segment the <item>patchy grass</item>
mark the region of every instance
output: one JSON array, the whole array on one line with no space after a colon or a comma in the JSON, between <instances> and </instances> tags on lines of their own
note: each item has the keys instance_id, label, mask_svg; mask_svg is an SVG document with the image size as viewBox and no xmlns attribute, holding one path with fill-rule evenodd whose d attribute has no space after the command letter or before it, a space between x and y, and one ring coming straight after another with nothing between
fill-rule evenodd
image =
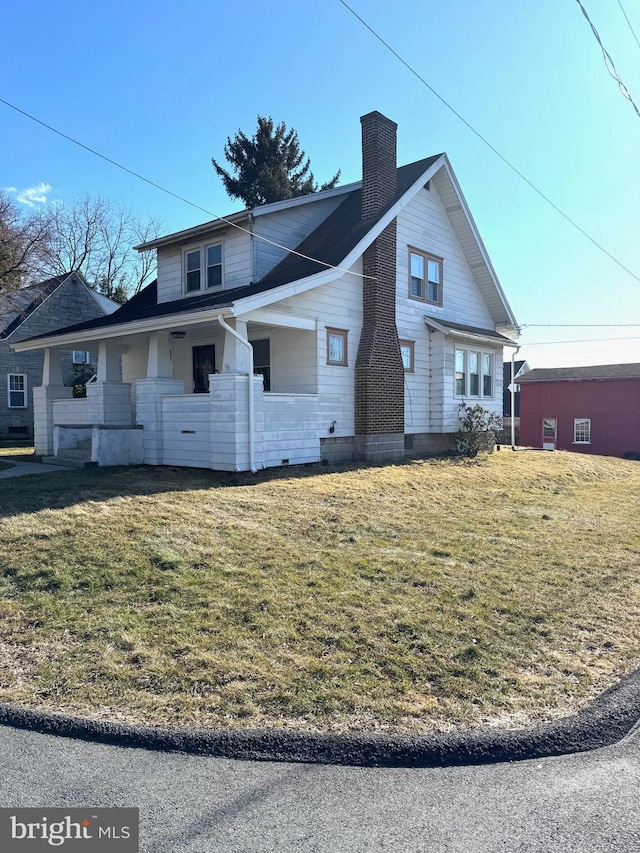
<instances>
[{"instance_id":1,"label":"patchy grass","mask_svg":"<svg viewBox=\"0 0 640 853\"><path fill-rule=\"evenodd\" d=\"M177 469L129 468L67 472L3 481L0 494L0 701L102 718L197 726L285 726L302 729L422 731L486 725L519 726L570 713L640 662L640 464L577 454L502 453L476 460L433 460L368 468L280 470L249 476Z\"/></svg>"},{"instance_id":2,"label":"patchy grass","mask_svg":"<svg viewBox=\"0 0 640 853\"><path fill-rule=\"evenodd\" d=\"M33 444L29 442L15 441L5 441L0 443L0 460L6 462L6 459L1 459L3 457L10 457L16 461L21 461L40 462L41 456L35 456Z\"/></svg>"}]
</instances>

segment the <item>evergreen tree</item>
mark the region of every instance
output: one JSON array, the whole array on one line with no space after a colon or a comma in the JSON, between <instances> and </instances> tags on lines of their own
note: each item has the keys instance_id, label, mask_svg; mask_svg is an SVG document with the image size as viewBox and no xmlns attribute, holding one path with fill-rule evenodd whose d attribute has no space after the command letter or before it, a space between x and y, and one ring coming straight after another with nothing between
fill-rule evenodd
<instances>
[{"instance_id":1,"label":"evergreen tree","mask_svg":"<svg viewBox=\"0 0 640 853\"><path fill-rule=\"evenodd\" d=\"M339 170L330 181L318 187L313 174L310 170L310 161L300 146L297 132L292 127L289 131L283 121L275 127L272 117L257 117L258 126L254 135L250 138L240 129L232 140L229 136L223 153L231 168L231 172L227 171L212 157L212 163L218 175L222 178L226 191L231 198L240 198L249 208L335 187L340 177Z\"/></svg>"}]
</instances>

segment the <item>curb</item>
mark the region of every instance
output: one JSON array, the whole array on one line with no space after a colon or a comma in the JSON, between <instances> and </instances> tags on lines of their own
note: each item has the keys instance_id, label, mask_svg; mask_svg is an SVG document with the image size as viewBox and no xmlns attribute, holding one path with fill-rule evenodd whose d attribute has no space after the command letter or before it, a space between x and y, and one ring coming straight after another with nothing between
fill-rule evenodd
<instances>
[{"instance_id":1,"label":"curb","mask_svg":"<svg viewBox=\"0 0 640 853\"><path fill-rule=\"evenodd\" d=\"M433 733L422 735L333 734L296 732L284 729L202 730L125 725L41 712L0 703L0 724L42 733L126 747L207 755L243 760L316 763L368 767L440 767L484 764L532 759L585 751L611 745L622 739L640 721L640 668L596 698L593 703L573 716L542 724L535 728L519 730L480 730L467 733Z\"/></svg>"}]
</instances>

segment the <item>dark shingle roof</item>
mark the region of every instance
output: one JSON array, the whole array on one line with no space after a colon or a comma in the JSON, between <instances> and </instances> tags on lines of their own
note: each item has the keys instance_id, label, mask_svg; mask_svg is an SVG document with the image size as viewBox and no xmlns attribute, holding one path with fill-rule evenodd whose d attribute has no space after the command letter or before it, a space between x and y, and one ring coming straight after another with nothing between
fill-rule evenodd
<instances>
[{"instance_id":1,"label":"dark shingle roof","mask_svg":"<svg viewBox=\"0 0 640 853\"><path fill-rule=\"evenodd\" d=\"M436 317L425 315L426 322L432 321L439 326L447 328L451 330L494 339L498 342L507 342L513 344L511 339L499 333L494 330L462 324L450 321L440 317Z\"/></svg>"},{"instance_id":2,"label":"dark shingle roof","mask_svg":"<svg viewBox=\"0 0 640 853\"><path fill-rule=\"evenodd\" d=\"M270 272L259 281L235 288L157 303L157 281L150 284L111 315L57 330L55 335L106 328L128 322L228 306L239 299L267 291L325 270L328 266L338 266L366 234L380 219L442 154L439 154L397 169L397 193L390 205L376 218L363 222L361 216L361 189L356 189L348 193L339 206L307 237L296 247L296 251L324 263L289 254Z\"/></svg>"},{"instance_id":3,"label":"dark shingle roof","mask_svg":"<svg viewBox=\"0 0 640 853\"><path fill-rule=\"evenodd\" d=\"M397 192L392 202L374 219L362 222L362 190L358 189L349 193L339 206L307 237L296 248L296 252L321 261L330 266L338 266L391 206L396 203L419 178L443 154L439 154L397 169ZM266 289L302 279L323 271L328 267L290 253L272 270L261 279L260 283Z\"/></svg>"},{"instance_id":4,"label":"dark shingle roof","mask_svg":"<svg viewBox=\"0 0 640 853\"><path fill-rule=\"evenodd\" d=\"M63 274L33 285L10 292L0 294L0 340L6 338L15 331L46 298L57 289L71 273Z\"/></svg>"},{"instance_id":5,"label":"dark shingle roof","mask_svg":"<svg viewBox=\"0 0 640 853\"><path fill-rule=\"evenodd\" d=\"M518 378L518 383L553 381L575 381L640 378L640 363L620 364L561 368L540 368L529 371Z\"/></svg>"}]
</instances>

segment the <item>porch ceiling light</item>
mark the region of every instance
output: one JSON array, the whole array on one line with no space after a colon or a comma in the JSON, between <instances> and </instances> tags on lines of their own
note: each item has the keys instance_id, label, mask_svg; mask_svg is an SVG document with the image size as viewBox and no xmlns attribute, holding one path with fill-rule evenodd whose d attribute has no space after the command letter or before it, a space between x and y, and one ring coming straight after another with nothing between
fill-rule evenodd
<instances>
[{"instance_id":1,"label":"porch ceiling light","mask_svg":"<svg viewBox=\"0 0 640 853\"><path fill-rule=\"evenodd\" d=\"M185 337L186 333L185 331L172 331L171 334L172 338L177 339L182 339Z\"/></svg>"}]
</instances>

